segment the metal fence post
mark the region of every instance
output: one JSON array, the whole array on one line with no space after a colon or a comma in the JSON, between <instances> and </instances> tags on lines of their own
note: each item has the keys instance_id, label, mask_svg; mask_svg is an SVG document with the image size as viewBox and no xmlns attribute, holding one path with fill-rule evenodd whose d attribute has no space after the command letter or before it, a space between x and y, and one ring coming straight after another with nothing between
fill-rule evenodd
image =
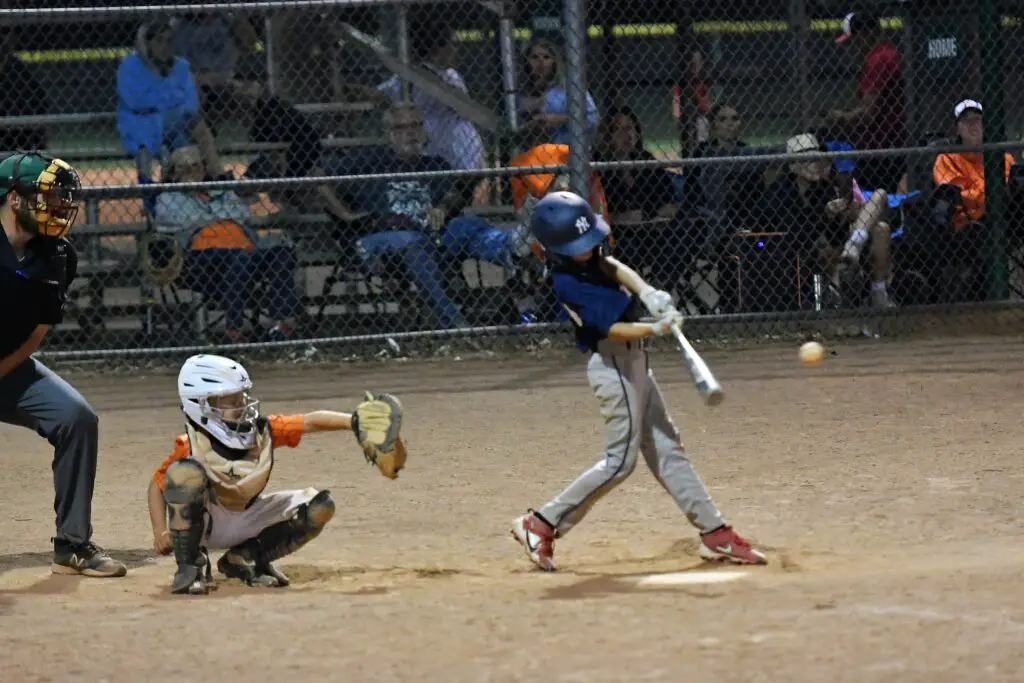
<instances>
[{"instance_id":1,"label":"metal fence post","mask_svg":"<svg viewBox=\"0 0 1024 683\"><path fill-rule=\"evenodd\" d=\"M510 3L504 2L502 6L502 12L499 22L499 48L503 81L505 114L510 130L515 131L519 128L517 105L518 86L517 81L517 63L515 51L514 16Z\"/></svg>"},{"instance_id":2,"label":"metal fence post","mask_svg":"<svg viewBox=\"0 0 1024 683\"><path fill-rule=\"evenodd\" d=\"M267 89L270 95L275 95L277 91L277 77L275 59L276 59L274 42L273 37L273 19L276 13L272 11L266 13L264 20L264 49L267 74Z\"/></svg>"},{"instance_id":3,"label":"metal fence post","mask_svg":"<svg viewBox=\"0 0 1024 683\"><path fill-rule=\"evenodd\" d=\"M588 180L589 157L586 113L585 51L586 47L586 7L585 0L565 0L564 13L566 84L568 103L568 124L570 147L571 186L574 192L584 197L589 197Z\"/></svg>"},{"instance_id":4,"label":"metal fence post","mask_svg":"<svg viewBox=\"0 0 1024 683\"><path fill-rule=\"evenodd\" d=\"M810 130L813 104L810 97L809 86L810 78L809 74L808 35L808 18L806 0L791 0L789 8L789 21L792 34L793 58L796 62L794 70L796 85L799 89L799 110L796 114L797 121L794 122L800 131Z\"/></svg>"},{"instance_id":5,"label":"metal fence post","mask_svg":"<svg viewBox=\"0 0 1024 683\"><path fill-rule=\"evenodd\" d=\"M989 271L989 286L988 299L993 300L1006 300L1009 294L1008 247L1006 236L1006 197L1004 151L995 151L984 154L986 222L986 259ZM1004 83L1001 14L995 0L984 0L980 8L979 25L981 37L982 81L982 96L985 109L985 142L1004 142L1006 137L1005 122Z\"/></svg>"},{"instance_id":6,"label":"metal fence post","mask_svg":"<svg viewBox=\"0 0 1024 683\"><path fill-rule=\"evenodd\" d=\"M410 65L409 37L408 6L403 4L398 6L396 20L396 32L397 54L402 64L406 66ZM410 97L410 85L407 80L401 79L401 101L408 101Z\"/></svg>"}]
</instances>

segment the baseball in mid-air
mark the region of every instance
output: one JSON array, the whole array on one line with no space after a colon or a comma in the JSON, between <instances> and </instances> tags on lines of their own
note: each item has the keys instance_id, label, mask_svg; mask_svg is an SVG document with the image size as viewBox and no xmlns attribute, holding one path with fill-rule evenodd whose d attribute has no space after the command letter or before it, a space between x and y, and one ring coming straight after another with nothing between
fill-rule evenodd
<instances>
[{"instance_id":1,"label":"baseball in mid-air","mask_svg":"<svg viewBox=\"0 0 1024 683\"><path fill-rule=\"evenodd\" d=\"M809 367L814 367L820 365L824 359L825 349L821 343L810 341L802 345L799 350L799 359L802 365Z\"/></svg>"}]
</instances>

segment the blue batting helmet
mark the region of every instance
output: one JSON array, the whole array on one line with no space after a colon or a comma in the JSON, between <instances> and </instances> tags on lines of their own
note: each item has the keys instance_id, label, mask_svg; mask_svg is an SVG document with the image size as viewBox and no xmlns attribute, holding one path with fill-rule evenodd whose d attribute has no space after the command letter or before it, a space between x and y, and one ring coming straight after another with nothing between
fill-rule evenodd
<instances>
[{"instance_id":1,"label":"blue batting helmet","mask_svg":"<svg viewBox=\"0 0 1024 683\"><path fill-rule=\"evenodd\" d=\"M533 209L531 220L531 231L545 251L565 257L575 257L586 253L601 244L610 235L610 228L603 218L595 213L587 201L575 193L564 191L549 193Z\"/></svg>"}]
</instances>

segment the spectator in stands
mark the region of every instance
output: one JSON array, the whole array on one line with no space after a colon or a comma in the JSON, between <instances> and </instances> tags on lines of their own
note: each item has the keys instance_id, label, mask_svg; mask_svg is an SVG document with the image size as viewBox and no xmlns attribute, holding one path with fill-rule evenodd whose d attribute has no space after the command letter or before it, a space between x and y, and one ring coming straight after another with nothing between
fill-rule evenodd
<instances>
[{"instance_id":1,"label":"spectator in stands","mask_svg":"<svg viewBox=\"0 0 1024 683\"><path fill-rule=\"evenodd\" d=\"M249 179L318 177L324 175L323 164L325 163L321 132L309 117L287 102L275 96L264 96L258 100L248 138L255 143L284 143L286 148L259 153L251 162L243 177ZM340 200L331 184L323 184L311 189L289 189L273 191L269 193L278 203L303 211L323 209L336 219L346 224L362 219L365 215L352 212L344 202Z\"/></svg>"},{"instance_id":2,"label":"spectator in stands","mask_svg":"<svg viewBox=\"0 0 1024 683\"><path fill-rule=\"evenodd\" d=\"M710 134L710 116L713 98L712 93L713 81L706 66L707 60L703 52L699 50L693 50L690 54L690 59L685 72L689 79L685 86L676 85L673 89L673 116L680 124L680 141L681 157L691 156L695 145L708 141ZM688 116L692 113L694 119L689 122L680 121L684 116ZM687 105L692 106L694 111L686 113ZM690 102L684 101L684 90Z\"/></svg>"},{"instance_id":3,"label":"spectator in stands","mask_svg":"<svg viewBox=\"0 0 1024 683\"><path fill-rule=\"evenodd\" d=\"M376 264L384 256L400 258L432 309L439 325L447 329L466 325L461 312L448 296L442 260L452 263L469 258L495 263L513 271L517 265L517 247L522 243L516 233L491 227L484 222L466 218L451 220L467 206L472 196L472 182L456 181L446 176L420 180L393 180L385 178L392 173L446 171L451 168L443 158L424 154L426 139L422 116L417 107L410 103L400 103L386 111L384 122L389 141L388 148L364 148L339 159L327 169L330 175L382 175L385 179L352 183L338 189L339 195L353 211L370 213L376 228L358 240L358 247L367 263Z\"/></svg>"},{"instance_id":4,"label":"spectator in stands","mask_svg":"<svg viewBox=\"0 0 1024 683\"><path fill-rule=\"evenodd\" d=\"M189 62L198 91L201 108L205 115L221 119L246 110L259 95L261 88L260 84L237 79L240 56L254 53L259 38L248 17L243 13L208 12L183 14L171 21L173 32L172 43L174 54Z\"/></svg>"},{"instance_id":5,"label":"spectator in stands","mask_svg":"<svg viewBox=\"0 0 1024 683\"><path fill-rule=\"evenodd\" d=\"M19 116L36 116L46 114L48 109L47 95L28 66L15 54L13 28L8 26L0 27L0 118ZM46 128L43 126L18 124L13 126L0 124L0 152L45 149L47 142Z\"/></svg>"},{"instance_id":6,"label":"spectator in stands","mask_svg":"<svg viewBox=\"0 0 1024 683\"><path fill-rule=\"evenodd\" d=\"M933 169L934 182L939 186L949 185L959 189L959 202L952 219L952 229L959 232L973 222L981 222L985 216L985 179L983 153L946 153L938 156ZM954 107L954 116L956 121L957 143L969 146L981 145L984 141L983 108L980 102L966 98ZM1015 161L1011 154L1004 153L1006 179Z\"/></svg>"},{"instance_id":7,"label":"spectator in stands","mask_svg":"<svg viewBox=\"0 0 1024 683\"><path fill-rule=\"evenodd\" d=\"M940 224L941 232L934 235L936 260L945 265L958 264L969 268L975 273L963 295L969 300L985 299L989 271L983 253L985 237L986 198L984 158L982 153L965 152L939 154L933 168L933 177L936 187L933 196L934 220ZM966 99L955 105L953 113L956 123L956 143L972 146L984 143L983 107L979 101ZM1015 164L1013 155L1004 153L1005 180L1009 180ZM1017 216L1010 216L1009 224L1011 240L1016 241ZM1014 198L1020 192L1011 192L1009 211L1020 204Z\"/></svg>"},{"instance_id":8,"label":"spectator in stands","mask_svg":"<svg viewBox=\"0 0 1024 683\"><path fill-rule=\"evenodd\" d=\"M372 35L378 31L380 16L378 8L370 5L350 7L335 5L320 13L299 3L294 7L282 8L270 13L270 34L267 38L274 48L269 56L273 73L277 76L274 82L274 94L294 103L330 103L344 101L347 94L346 72L350 68L361 73L366 69L365 55L344 46L344 38L337 25L344 21L364 33Z\"/></svg>"},{"instance_id":9,"label":"spectator in stands","mask_svg":"<svg viewBox=\"0 0 1024 683\"><path fill-rule=\"evenodd\" d=\"M428 141L425 151L427 155L442 157L453 169L479 169L484 167L484 146L480 135L473 123L435 97L432 93L414 85L411 89L411 100L421 110ZM450 27L427 23L415 29L411 37L412 47L421 67L435 75L442 83L468 95L468 90L461 75L455 68L457 52ZM397 103L402 97L401 79L396 74L377 87L377 91L390 102Z\"/></svg>"},{"instance_id":10,"label":"spectator in stands","mask_svg":"<svg viewBox=\"0 0 1024 683\"><path fill-rule=\"evenodd\" d=\"M162 158L165 147L169 153L187 145L196 144L201 151L205 168L217 178L224 174L224 167L217 151L214 136L199 113L198 95L188 62L174 56L171 42L172 30L169 22L163 20L142 25L137 32L136 50L122 60L117 73L118 104L117 111L117 124L123 148L138 160L144 178L149 178L149 160Z\"/></svg>"},{"instance_id":11,"label":"spectator in stands","mask_svg":"<svg viewBox=\"0 0 1024 683\"><path fill-rule=\"evenodd\" d=\"M510 176L510 183L513 195L513 204L520 222L527 234L533 209L540 200L550 192L571 190L570 181L568 174L535 173ZM534 147L514 157L510 162L510 167L567 166L570 159L570 149L568 144L559 145L546 143ZM592 173L589 182L589 201L593 210L610 222L607 198L599 173ZM543 261L543 254L528 235L532 251Z\"/></svg>"},{"instance_id":12,"label":"spectator in stands","mask_svg":"<svg viewBox=\"0 0 1024 683\"><path fill-rule=\"evenodd\" d=\"M856 150L863 150L900 148L906 145L906 107L901 55L897 48L884 34L879 18L872 13L859 11L847 15L843 23L843 34L836 39L837 43L849 43L864 59L858 83L856 106L849 110L835 109L829 115L830 121L846 131ZM897 156L857 159L856 177L863 188L872 190L883 189L891 193L899 191L901 182L906 170L905 158Z\"/></svg>"},{"instance_id":13,"label":"spectator in stands","mask_svg":"<svg viewBox=\"0 0 1024 683\"><path fill-rule=\"evenodd\" d=\"M664 218L673 217L677 210L675 203L675 187L670 173L662 169L642 168L638 169L627 168L601 172L602 183L606 194L612 223L628 222L635 223L660 217ZM595 161L638 162L657 160L646 148L640 120L634 111L628 106L610 108L599 130L594 157Z\"/></svg>"},{"instance_id":14,"label":"spectator in stands","mask_svg":"<svg viewBox=\"0 0 1024 683\"><path fill-rule=\"evenodd\" d=\"M725 102L720 102L711 108L711 137L695 149L694 157L751 156L750 162L743 164L689 166L684 168L684 194L683 209L686 215L704 220L708 227L703 250L709 254L717 252L725 238L738 231L751 231L760 229L768 218L761 209L765 190L767 165L756 161L755 157L769 151L748 146L741 138L742 118L736 108Z\"/></svg>"},{"instance_id":15,"label":"spectator in stands","mask_svg":"<svg viewBox=\"0 0 1024 683\"><path fill-rule=\"evenodd\" d=\"M852 287L842 284L843 277L859 290L860 258L863 246L870 241L871 295L872 307L891 307L887 290L891 245L891 228L886 219L888 196L884 190L878 190L865 197L856 186L845 185L837 181L835 167L827 160L789 163L788 172L771 186L766 211L780 228L798 241L802 250L816 256L818 268L828 275L835 293L846 292ZM827 151L825 147L814 134L801 134L787 140L786 153L793 154Z\"/></svg>"},{"instance_id":16,"label":"spectator in stands","mask_svg":"<svg viewBox=\"0 0 1024 683\"><path fill-rule=\"evenodd\" d=\"M642 268L651 267L651 280L663 287L670 287L684 261L683 232L678 225L652 224L654 220L673 218L677 212L674 184L671 173L663 169L645 168L625 168L600 171L601 181L606 195L609 215L619 239L618 249L627 261ZM641 123L635 112L628 106L610 108L598 129L594 157L595 161L652 161L656 158L645 147Z\"/></svg>"},{"instance_id":17,"label":"spectator in stands","mask_svg":"<svg viewBox=\"0 0 1024 683\"><path fill-rule=\"evenodd\" d=\"M522 322L568 320L564 308L554 299L549 285L544 253L530 234L529 228L533 209L542 198L551 192L571 190L569 174L534 173L510 176L510 183L519 225L518 229L525 243L536 258L525 260L523 272L531 276L532 282L521 288L523 296L516 302ZM570 159L570 146L545 143L536 146L512 158L509 165L513 167L566 166ZM592 172L589 182L589 202L594 211L610 223L607 198L599 174ZM542 294L549 305L539 304L537 300ZM614 246L617 240L613 235L611 241ZM525 249L521 247L520 253L525 253Z\"/></svg>"},{"instance_id":18,"label":"spectator in stands","mask_svg":"<svg viewBox=\"0 0 1024 683\"><path fill-rule=\"evenodd\" d=\"M224 308L227 341L242 341L246 307L257 284L262 281L269 314L277 323L265 336L270 340L283 340L292 336L299 311L299 298L295 279L297 260L293 249L272 236L262 236L248 226L250 208L233 190L210 192L164 192L158 196L156 215L158 231L173 237L185 254L186 282L189 287L218 302ZM199 147L189 145L177 148L171 155L169 163L170 179L181 182L200 182L206 174Z\"/></svg>"},{"instance_id":19,"label":"spectator in stands","mask_svg":"<svg viewBox=\"0 0 1024 683\"><path fill-rule=\"evenodd\" d=\"M519 100L519 112L522 117L526 130L532 133L536 141L563 144L569 144L568 113L568 99L565 66L559 49L553 42L538 40L530 44L525 54L525 76L522 82ZM587 133L593 133L597 125L599 116L596 104L588 91L586 98Z\"/></svg>"}]
</instances>

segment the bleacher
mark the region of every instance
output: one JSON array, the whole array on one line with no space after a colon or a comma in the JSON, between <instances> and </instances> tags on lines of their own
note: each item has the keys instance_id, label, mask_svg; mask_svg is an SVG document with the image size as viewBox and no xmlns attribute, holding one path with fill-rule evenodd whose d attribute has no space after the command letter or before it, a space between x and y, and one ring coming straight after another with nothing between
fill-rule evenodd
<instances>
[{"instance_id":1,"label":"bleacher","mask_svg":"<svg viewBox=\"0 0 1024 683\"><path fill-rule=\"evenodd\" d=\"M80 254L79 276L72 290L67 321L60 332L73 338L122 332L132 338L141 336L153 344L153 335L170 334L180 343L184 329L199 343L206 336L212 307L199 301L196 295L184 288L157 284L142 265L141 242L152 229L143 213L140 200L90 199L70 236ZM344 325L334 325L337 330L395 328L394 316L418 316L418 312L408 310L415 300L404 295L405 282L394 283L365 272L353 253L332 236L336 226L325 213L302 213L286 208L255 206L252 228L285 234L297 249L303 307L309 319L323 330L344 319ZM99 165L106 168L86 172L85 184L135 183L134 160L116 144L89 146L66 144L49 148L48 152L80 166ZM0 127L46 126L67 140L69 129L96 130L96 126L114 132L116 112L81 112L62 114L0 117ZM221 156L237 160L235 168L244 167L257 153L287 149L287 143L256 143L232 134L219 136ZM345 102L295 105L298 110L318 118L366 117L377 110L370 102ZM500 267L473 262L466 269L465 282L476 289L499 287L504 283ZM380 136L349 136L329 134L321 141L327 150L339 150L386 143ZM512 207L476 206L468 210L486 216L498 225L515 226ZM365 325L355 325L358 318L365 318Z\"/></svg>"},{"instance_id":2,"label":"bleacher","mask_svg":"<svg viewBox=\"0 0 1024 683\"><path fill-rule=\"evenodd\" d=\"M159 335L161 326L188 330L201 340L206 332L210 307L198 303L194 294L177 286L162 286L152 280L141 263L141 244L151 228L145 219L118 220L125 212L104 211L115 219L101 222L100 203L116 200L89 200L83 218L70 235L81 255L80 276L73 287L66 331L87 335L118 330L135 334ZM366 273L351 247L339 243L332 234L336 226L325 213L303 213L284 207L262 215L254 215L251 225L262 232L273 231L286 236L296 246L303 306L308 318L322 330L363 328L367 330L396 329L395 316L408 321L420 313L407 309L419 305L401 289L407 283ZM480 293L503 285L502 269L487 263L466 262L464 272L466 284ZM511 229L516 224L512 207L480 205L468 208L466 212L482 215L495 224Z\"/></svg>"}]
</instances>

